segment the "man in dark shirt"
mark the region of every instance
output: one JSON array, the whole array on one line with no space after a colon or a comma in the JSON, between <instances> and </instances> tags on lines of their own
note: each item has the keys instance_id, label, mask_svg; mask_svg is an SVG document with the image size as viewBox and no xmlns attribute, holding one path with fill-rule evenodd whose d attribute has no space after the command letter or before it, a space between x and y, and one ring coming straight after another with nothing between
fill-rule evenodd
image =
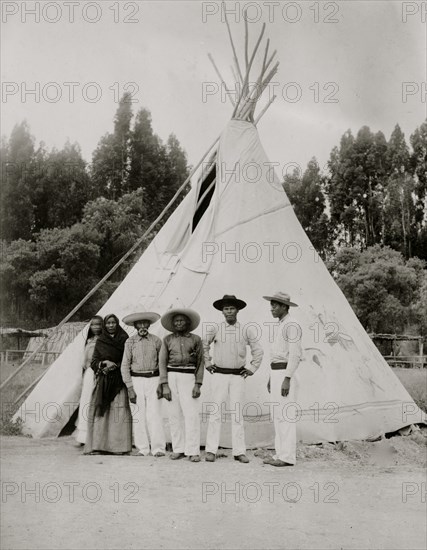
<instances>
[{"instance_id":1,"label":"man in dark shirt","mask_svg":"<svg viewBox=\"0 0 427 550\"><path fill-rule=\"evenodd\" d=\"M165 329L173 332L164 338L159 357L160 383L162 396L170 402L169 409L169 419L172 441L173 454L169 457L174 460L188 456L192 462L200 462L200 434L199 399L203 380L204 366L203 348L201 338L191 332L200 324L200 316L194 311L190 309L171 309L162 317L161 322Z\"/></svg>"}]
</instances>

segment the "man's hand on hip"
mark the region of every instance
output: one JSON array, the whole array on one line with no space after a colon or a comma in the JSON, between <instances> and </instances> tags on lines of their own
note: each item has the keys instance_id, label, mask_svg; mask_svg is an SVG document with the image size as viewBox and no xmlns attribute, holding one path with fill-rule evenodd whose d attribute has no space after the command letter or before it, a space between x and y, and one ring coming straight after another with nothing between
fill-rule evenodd
<instances>
[{"instance_id":1,"label":"man's hand on hip","mask_svg":"<svg viewBox=\"0 0 427 550\"><path fill-rule=\"evenodd\" d=\"M241 372L241 375L244 379L248 377L253 375L253 372L245 368L243 368Z\"/></svg>"}]
</instances>

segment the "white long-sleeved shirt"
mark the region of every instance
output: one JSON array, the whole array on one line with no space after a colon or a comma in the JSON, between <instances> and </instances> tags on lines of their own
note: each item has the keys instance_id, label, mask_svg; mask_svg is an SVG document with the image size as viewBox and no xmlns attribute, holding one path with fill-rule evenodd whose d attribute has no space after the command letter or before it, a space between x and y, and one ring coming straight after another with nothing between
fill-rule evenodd
<instances>
[{"instance_id":1,"label":"white long-sleeved shirt","mask_svg":"<svg viewBox=\"0 0 427 550\"><path fill-rule=\"evenodd\" d=\"M287 362L286 377L292 377L299 365L302 355L302 329L299 323L287 313L277 324L274 328L274 338L271 349L271 363Z\"/></svg>"},{"instance_id":2,"label":"white long-sleeved shirt","mask_svg":"<svg viewBox=\"0 0 427 550\"><path fill-rule=\"evenodd\" d=\"M235 370L244 367L253 372L258 369L262 361L263 355L263 350L258 335L253 326L249 325L248 326L242 325L237 321L233 326L225 322L222 322L217 325L207 327L206 332L203 338L203 343L205 362L205 367L208 368L213 364L222 368ZM250 365L246 365L247 346L250 347L252 358ZM213 350L212 356L210 352L212 344Z\"/></svg>"}]
</instances>

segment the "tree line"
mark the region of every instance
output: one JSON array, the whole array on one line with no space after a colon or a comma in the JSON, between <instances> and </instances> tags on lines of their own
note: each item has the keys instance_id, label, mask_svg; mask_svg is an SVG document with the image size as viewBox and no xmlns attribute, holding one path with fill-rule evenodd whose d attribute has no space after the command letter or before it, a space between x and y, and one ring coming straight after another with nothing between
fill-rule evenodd
<instances>
[{"instance_id":1,"label":"tree line","mask_svg":"<svg viewBox=\"0 0 427 550\"><path fill-rule=\"evenodd\" d=\"M410 136L410 148L400 127L396 125L388 141L382 132L373 133L367 126L361 127L355 138L350 130L343 135L339 147L334 147L330 155L326 172L322 173L315 158L311 160L302 175L296 169L293 174L285 177L284 186L299 219L314 245L324 259L333 254L335 249L344 246L355 246L362 250L377 244L390 247L402 253L405 260L415 256L427 260L426 190L427 186L427 122L423 122Z\"/></svg>"},{"instance_id":2,"label":"tree line","mask_svg":"<svg viewBox=\"0 0 427 550\"><path fill-rule=\"evenodd\" d=\"M322 172L315 158L311 159L302 175L296 170L284 179L284 186L298 218L316 249L325 261L330 271L364 326L369 332L384 333L400 333L406 331L427 336L427 220L426 199L427 177L427 120L410 135L409 146L400 127L396 125L388 141L382 132L373 133L367 126L362 127L355 137L349 129L342 137L339 146L332 148L326 171Z\"/></svg>"},{"instance_id":3,"label":"tree line","mask_svg":"<svg viewBox=\"0 0 427 550\"><path fill-rule=\"evenodd\" d=\"M175 135L171 134L165 143L154 133L150 112L144 108L133 114L130 95L124 94L115 113L113 131L102 137L93 153L90 165L83 160L78 144L66 143L62 149L48 151L42 141L37 147L26 121L17 124L8 139L3 138L1 146L2 170L1 232L2 246L2 326L29 326L54 325L96 284L136 241L158 215L188 175L190 170L185 153ZM333 148L326 169L322 171L315 158L311 159L303 173L296 172L285 177L283 184L299 220L366 328L378 332L401 332L408 327L427 335L423 310L427 305L426 261L427 257L426 195L427 177L427 122L423 122L410 136L408 144L400 127L396 125L388 141L382 132L374 133L364 125L354 137L350 130L343 135L339 146ZM124 263L75 316L75 320L87 318L104 303L160 228L159 224L131 260Z\"/></svg>"},{"instance_id":4,"label":"tree line","mask_svg":"<svg viewBox=\"0 0 427 550\"><path fill-rule=\"evenodd\" d=\"M66 315L130 248L156 218L190 173L186 155L175 135L171 134L165 143L154 133L150 112L143 108L133 115L130 94L125 94L121 100L114 118L114 130L102 137L93 153L90 165L83 160L78 144L66 143L62 150L48 151L42 141L37 148L26 121L15 126L8 140L3 139L1 146L2 169L1 234L2 252L1 275L2 326L30 326L53 325ZM140 250L119 269L83 307L73 320L86 319L106 301L160 227L156 227L143 243Z\"/></svg>"}]
</instances>

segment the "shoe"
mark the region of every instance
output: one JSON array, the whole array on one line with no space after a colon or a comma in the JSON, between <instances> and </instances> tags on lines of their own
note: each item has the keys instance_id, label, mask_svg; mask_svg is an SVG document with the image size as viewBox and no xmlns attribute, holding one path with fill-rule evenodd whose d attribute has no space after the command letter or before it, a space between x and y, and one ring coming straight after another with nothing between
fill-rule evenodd
<instances>
[{"instance_id":1,"label":"shoe","mask_svg":"<svg viewBox=\"0 0 427 550\"><path fill-rule=\"evenodd\" d=\"M198 455L193 455L189 457L189 460L192 462L200 462L200 456Z\"/></svg>"},{"instance_id":2,"label":"shoe","mask_svg":"<svg viewBox=\"0 0 427 550\"><path fill-rule=\"evenodd\" d=\"M165 456L165 453L163 452L158 452L154 454L154 457L161 457Z\"/></svg>"},{"instance_id":3,"label":"shoe","mask_svg":"<svg viewBox=\"0 0 427 550\"><path fill-rule=\"evenodd\" d=\"M173 452L170 456L171 461L172 460L176 460L181 459L185 457L185 454L183 453L177 453Z\"/></svg>"},{"instance_id":4,"label":"shoe","mask_svg":"<svg viewBox=\"0 0 427 550\"><path fill-rule=\"evenodd\" d=\"M288 463L279 459L275 459L271 458L269 459L265 459L263 462L266 464L273 465L271 466L279 467L294 466L294 464Z\"/></svg>"},{"instance_id":5,"label":"shoe","mask_svg":"<svg viewBox=\"0 0 427 550\"><path fill-rule=\"evenodd\" d=\"M238 461L242 463L248 463L250 462L246 455L242 454L240 455L234 456L234 460Z\"/></svg>"},{"instance_id":6,"label":"shoe","mask_svg":"<svg viewBox=\"0 0 427 550\"><path fill-rule=\"evenodd\" d=\"M207 452L205 457L205 461L211 462L215 462L216 458L215 454L210 452Z\"/></svg>"}]
</instances>

